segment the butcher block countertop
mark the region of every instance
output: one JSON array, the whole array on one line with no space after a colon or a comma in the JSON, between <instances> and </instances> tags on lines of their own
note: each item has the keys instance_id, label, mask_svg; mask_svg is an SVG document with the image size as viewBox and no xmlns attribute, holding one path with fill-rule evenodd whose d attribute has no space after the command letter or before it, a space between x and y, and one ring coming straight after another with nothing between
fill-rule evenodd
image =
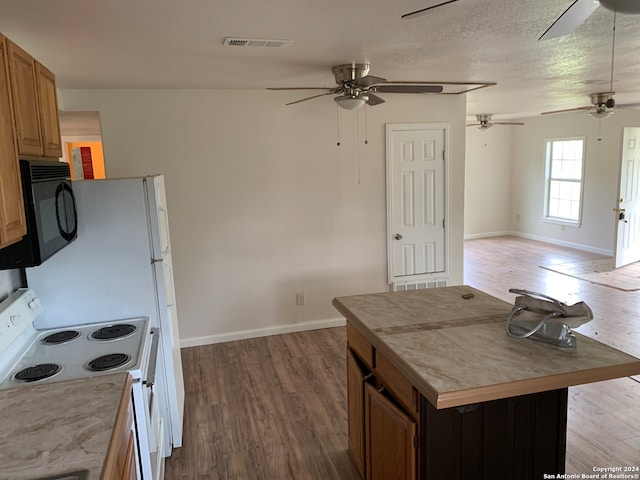
<instances>
[{"instance_id":1,"label":"butcher block countertop","mask_svg":"<svg viewBox=\"0 0 640 480\"><path fill-rule=\"evenodd\" d=\"M108 448L117 413L123 394L130 395L130 377L128 373L118 373L75 380L0 390L0 480L29 480L75 472L85 469L89 470L89 479L99 479L102 467Z\"/></svg>"},{"instance_id":2,"label":"butcher block countertop","mask_svg":"<svg viewBox=\"0 0 640 480\"><path fill-rule=\"evenodd\" d=\"M439 409L459 406L551 390L600 381L640 374L640 359L576 333L578 344L576 349L558 347L529 339L512 339L505 334L505 323L511 308L510 304L468 286L457 286L422 290L337 297L333 301L334 307L346 317L347 321L398 369L431 404ZM472 298L462 298L467 294L473 294Z\"/></svg>"}]
</instances>

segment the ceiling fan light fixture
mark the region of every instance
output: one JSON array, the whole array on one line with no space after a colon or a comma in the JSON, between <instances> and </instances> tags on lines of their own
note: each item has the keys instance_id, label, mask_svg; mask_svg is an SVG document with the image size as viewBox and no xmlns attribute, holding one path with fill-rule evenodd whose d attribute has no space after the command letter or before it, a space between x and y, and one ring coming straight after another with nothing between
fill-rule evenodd
<instances>
[{"instance_id":1,"label":"ceiling fan light fixture","mask_svg":"<svg viewBox=\"0 0 640 480\"><path fill-rule=\"evenodd\" d=\"M477 128L482 131L488 130L492 128L493 126L493 124L489 123L484 123L479 125L478 124Z\"/></svg>"},{"instance_id":2,"label":"ceiling fan light fixture","mask_svg":"<svg viewBox=\"0 0 640 480\"><path fill-rule=\"evenodd\" d=\"M334 97L334 101L341 107L348 110L355 110L361 107L365 104L366 99L362 96L354 96L344 95L342 96Z\"/></svg>"},{"instance_id":3,"label":"ceiling fan light fixture","mask_svg":"<svg viewBox=\"0 0 640 480\"><path fill-rule=\"evenodd\" d=\"M589 114L594 118L600 120L605 119L612 115L615 112L612 110L595 110L597 111L589 112Z\"/></svg>"}]
</instances>

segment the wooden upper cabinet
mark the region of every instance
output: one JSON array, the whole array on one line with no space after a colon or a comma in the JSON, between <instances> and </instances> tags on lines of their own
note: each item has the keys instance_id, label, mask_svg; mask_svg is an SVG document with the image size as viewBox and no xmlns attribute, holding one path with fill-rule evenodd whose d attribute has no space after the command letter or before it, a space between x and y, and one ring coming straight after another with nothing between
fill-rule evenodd
<instances>
[{"instance_id":1,"label":"wooden upper cabinet","mask_svg":"<svg viewBox=\"0 0 640 480\"><path fill-rule=\"evenodd\" d=\"M55 81L55 76L23 49L11 41L7 39L10 64L11 89L13 97L16 133L19 155L59 159L62 155L60 132Z\"/></svg>"},{"instance_id":2,"label":"wooden upper cabinet","mask_svg":"<svg viewBox=\"0 0 640 480\"><path fill-rule=\"evenodd\" d=\"M26 233L26 225L18 157L14 134L12 100L9 87L9 76L7 46L5 37L0 34L0 248L19 241Z\"/></svg>"},{"instance_id":3,"label":"wooden upper cabinet","mask_svg":"<svg viewBox=\"0 0 640 480\"><path fill-rule=\"evenodd\" d=\"M24 155L43 156L44 152L42 141L41 125L38 104L36 70L35 59L12 41L7 40L10 62L11 90L13 95L16 131L19 154Z\"/></svg>"},{"instance_id":4,"label":"wooden upper cabinet","mask_svg":"<svg viewBox=\"0 0 640 480\"><path fill-rule=\"evenodd\" d=\"M43 141L44 156L59 159L62 155L62 148L59 121L55 78L54 74L40 63L36 61L36 75L38 90L40 113L41 129Z\"/></svg>"}]
</instances>

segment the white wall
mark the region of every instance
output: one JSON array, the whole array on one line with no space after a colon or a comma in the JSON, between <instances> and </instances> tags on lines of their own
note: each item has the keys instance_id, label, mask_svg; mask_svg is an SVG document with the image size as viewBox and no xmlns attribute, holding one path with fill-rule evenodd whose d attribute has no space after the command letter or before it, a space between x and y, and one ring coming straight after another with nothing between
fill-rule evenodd
<instances>
[{"instance_id":1,"label":"white wall","mask_svg":"<svg viewBox=\"0 0 640 480\"><path fill-rule=\"evenodd\" d=\"M514 131L514 142L511 229L535 238L550 239L558 243L578 246L601 253L612 254L614 243L614 230L618 224L613 210L617 205L622 134L624 126L640 126L640 111L628 109L618 109L610 118L599 121L584 113L569 113L526 119L526 125ZM583 211L581 227L567 227L543 222L544 184L545 167L544 152L544 140L550 138L559 138L573 136L586 136ZM520 222L514 219L520 213Z\"/></svg>"},{"instance_id":2,"label":"white wall","mask_svg":"<svg viewBox=\"0 0 640 480\"><path fill-rule=\"evenodd\" d=\"M182 344L193 344L267 333L303 322L316 322L340 317L331 305L332 297L389 290L386 282L385 123L449 122L451 140L449 189L452 284L462 282L462 268L465 96L387 95L388 103L366 110L367 146L365 140L365 109L355 112L339 111L340 129L336 125L336 107L329 96L285 108L284 103L300 97L293 92L239 91L62 91L64 109L100 111L107 177L161 173L165 175L169 210ZM305 292L306 305L295 306L296 292ZM335 146L339 129L342 145Z\"/></svg>"},{"instance_id":3,"label":"white wall","mask_svg":"<svg viewBox=\"0 0 640 480\"><path fill-rule=\"evenodd\" d=\"M466 129L465 192L465 226L464 230L465 238L501 235L509 232L510 227L511 203L512 141L513 130L522 127L510 126L494 126L491 130L483 131L470 127Z\"/></svg>"},{"instance_id":4,"label":"white wall","mask_svg":"<svg viewBox=\"0 0 640 480\"><path fill-rule=\"evenodd\" d=\"M482 146L481 136L477 129L467 129L466 161L465 237L470 238L508 232L527 237L611 255L614 247L614 230L618 224L613 210L617 205L622 133L624 126L640 126L640 111L631 109L617 109L612 116L600 122L583 112L542 116L524 119L525 125L498 130L498 125L484 135L486 146ZM544 139L583 136L587 138L586 147L583 217L581 227L567 227L543 222L545 164ZM510 171L510 181L505 181L505 171Z\"/></svg>"}]
</instances>

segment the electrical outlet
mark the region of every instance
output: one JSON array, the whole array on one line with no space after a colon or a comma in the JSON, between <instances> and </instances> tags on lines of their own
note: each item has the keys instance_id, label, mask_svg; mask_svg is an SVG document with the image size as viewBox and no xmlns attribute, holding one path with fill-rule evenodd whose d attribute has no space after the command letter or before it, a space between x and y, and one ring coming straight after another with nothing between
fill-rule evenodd
<instances>
[{"instance_id":1,"label":"electrical outlet","mask_svg":"<svg viewBox=\"0 0 640 480\"><path fill-rule=\"evenodd\" d=\"M299 306L303 306L305 303L305 293L303 292L300 292L296 293L296 305Z\"/></svg>"}]
</instances>

